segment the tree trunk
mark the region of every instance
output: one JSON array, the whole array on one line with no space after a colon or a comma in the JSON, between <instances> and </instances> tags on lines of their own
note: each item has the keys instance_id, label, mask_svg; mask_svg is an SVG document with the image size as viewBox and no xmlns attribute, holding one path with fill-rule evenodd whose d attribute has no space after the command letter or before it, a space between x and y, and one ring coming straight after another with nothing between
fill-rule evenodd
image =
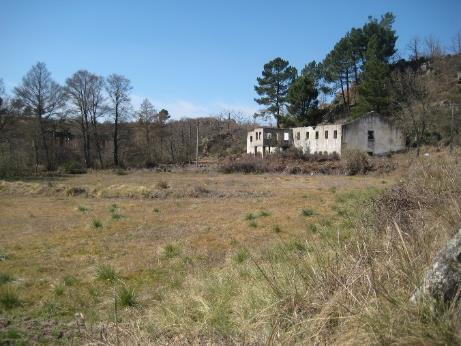
<instances>
[{"instance_id":1,"label":"tree trunk","mask_svg":"<svg viewBox=\"0 0 461 346\"><path fill-rule=\"evenodd\" d=\"M119 118L118 103L115 108L115 113L114 130L113 143L114 149L113 154L114 164L116 167L119 166L118 149L118 120Z\"/></svg>"}]
</instances>

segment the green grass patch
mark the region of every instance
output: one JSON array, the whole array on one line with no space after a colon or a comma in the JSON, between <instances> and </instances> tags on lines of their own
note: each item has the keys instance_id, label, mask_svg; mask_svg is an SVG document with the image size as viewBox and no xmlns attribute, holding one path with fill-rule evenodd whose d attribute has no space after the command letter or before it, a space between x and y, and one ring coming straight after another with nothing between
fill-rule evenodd
<instances>
[{"instance_id":1,"label":"green grass patch","mask_svg":"<svg viewBox=\"0 0 461 346\"><path fill-rule=\"evenodd\" d=\"M234 254L233 258L234 262L238 263L239 264L245 262L250 256L250 254L247 249L241 248Z\"/></svg>"},{"instance_id":2,"label":"green grass patch","mask_svg":"<svg viewBox=\"0 0 461 346\"><path fill-rule=\"evenodd\" d=\"M79 281L75 276L71 275L66 275L63 279L64 285L67 286L75 286L78 282Z\"/></svg>"},{"instance_id":3,"label":"green grass patch","mask_svg":"<svg viewBox=\"0 0 461 346\"><path fill-rule=\"evenodd\" d=\"M118 290L118 297L119 303L121 307L134 307L139 305L139 302L134 290L134 289L125 286Z\"/></svg>"},{"instance_id":4,"label":"green grass patch","mask_svg":"<svg viewBox=\"0 0 461 346\"><path fill-rule=\"evenodd\" d=\"M17 293L11 289L7 289L0 292L0 305L3 309L8 310L10 310L20 306L21 302Z\"/></svg>"},{"instance_id":5,"label":"green grass patch","mask_svg":"<svg viewBox=\"0 0 461 346\"><path fill-rule=\"evenodd\" d=\"M102 222L98 219L93 219L92 223L92 227L96 229L99 229L103 227L103 226Z\"/></svg>"},{"instance_id":6,"label":"green grass patch","mask_svg":"<svg viewBox=\"0 0 461 346\"><path fill-rule=\"evenodd\" d=\"M181 249L178 245L172 244L168 244L164 247L163 252L163 256L166 258L171 259L180 255L181 253Z\"/></svg>"},{"instance_id":7,"label":"green grass patch","mask_svg":"<svg viewBox=\"0 0 461 346\"><path fill-rule=\"evenodd\" d=\"M96 274L96 278L99 280L113 283L117 281L119 279L119 275L114 268L108 265L99 265L97 269Z\"/></svg>"},{"instance_id":8,"label":"green grass patch","mask_svg":"<svg viewBox=\"0 0 461 346\"><path fill-rule=\"evenodd\" d=\"M257 228L258 226L257 222L255 220L251 220L248 225L249 225L249 227L253 228Z\"/></svg>"},{"instance_id":9,"label":"green grass patch","mask_svg":"<svg viewBox=\"0 0 461 346\"><path fill-rule=\"evenodd\" d=\"M12 275L8 273L0 272L0 285L8 283L14 281L15 279Z\"/></svg>"},{"instance_id":10,"label":"green grass patch","mask_svg":"<svg viewBox=\"0 0 461 346\"><path fill-rule=\"evenodd\" d=\"M306 208L302 210L302 215L308 217L310 217L316 215L315 211L313 209L309 208Z\"/></svg>"},{"instance_id":11,"label":"green grass patch","mask_svg":"<svg viewBox=\"0 0 461 346\"><path fill-rule=\"evenodd\" d=\"M261 217L267 217L271 215L271 213L269 211L263 210L261 211L260 211L258 215Z\"/></svg>"}]
</instances>

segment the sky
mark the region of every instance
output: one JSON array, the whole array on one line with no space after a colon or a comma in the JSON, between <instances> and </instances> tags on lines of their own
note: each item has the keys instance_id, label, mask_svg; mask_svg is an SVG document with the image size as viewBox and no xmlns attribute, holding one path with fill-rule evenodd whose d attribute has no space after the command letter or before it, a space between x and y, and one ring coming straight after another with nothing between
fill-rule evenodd
<instances>
[{"instance_id":1,"label":"sky","mask_svg":"<svg viewBox=\"0 0 461 346\"><path fill-rule=\"evenodd\" d=\"M416 36L422 38L431 35L448 47L454 35L461 30L461 0L380 0L279 1L267 0L182 0L132 0L126 1L106 0L0 0L0 33L1 41L0 76L10 93L34 63L44 61L55 80L63 84L70 75L81 68L103 76L118 72L130 79L133 87L131 98L136 108L145 97L149 99L157 109L166 108L174 118L214 115L231 109L251 116L258 108L254 85L265 63L280 56L300 70L310 60L321 61L339 39L351 28L362 26L370 16L379 17L387 11L393 12L397 18L394 27L399 37L397 46L402 57L407 55L406 46L409 40Z\"/></svg>"}]
</instances>

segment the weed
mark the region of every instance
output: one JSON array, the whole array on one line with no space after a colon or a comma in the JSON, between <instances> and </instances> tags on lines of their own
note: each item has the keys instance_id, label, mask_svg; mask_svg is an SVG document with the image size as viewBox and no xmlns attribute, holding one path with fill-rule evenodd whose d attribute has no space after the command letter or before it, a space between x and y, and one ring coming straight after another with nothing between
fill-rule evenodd
<instances>
[{"instance_id":1,"label":"weed","mask_svg":"<svg viewBox=\"0 0 461 346\"><path fill-rule=\"evenodd\" d=\"M1 306L6 310L10 310L14 308L18 307L22 304L17 293L12 290L8 288L8 289L4 290L0 292L0 306Z\"/></svg>"},{"instance_id":2,"label":"weed","mask_svg":"<svg viewBox=\"0 0 461 346\"><path fill-rule=\"evenodd\" d=\"M334 194L335 194L337 190L338 189L334 186L330 188L330 192Z\"/></svg>"},{"instance_id":3,"label":"weed","mask_svg":"<svg viewBox=\"0 0 461 346\"><path fill-rule=\"evenodd\" d=\"M245 219L248 220L254 220L258 217L252 213L249 213L245 215Z\"/></svg>"},{"instance_id":4,"label":"weed","mask_svg":"<svg viewBox=\"0 0 461 346\"><path fill-rule=\"evenodd\" d=\"M8 283L13 281L16 279L13 276L7 273L4 273L0 272L0 285Z\"/></svg>"},{"instance_id":5,"label":"weed","mask_svg":"<svg viewBox=\"0 0 461 346\"><path fill-rule=\"evenodd\" d=\"M128 172L126 170L122 169L118 169L114 171L115 174L120 176L124 176L128 174Z\"/></svg>"},{"instance_id":6,"label":"weed","mask_svg":"<svg viewBox=\"0 0 461 346\"><path fill-rule=\"evenodd\" d=\"M93 228L98 229L103 227L103 226L102 222L98 219L93 219L92 224Z\"/></svg>"},{"instance_id":7,"label":"weed","mask_svg":"<svg viewBox=\"0 0 461 346\"><path fill-rule=\"evenodd\" d=\"M153 211L156 213L159 213L160 211L160 209L156 208L155 207Z\"/></svg>"},{"instance_id":8,"label":"weed","mask_svg":"<svg viewBox=\"0 0 461 346\"><path fill-rule=\"evenodd\" d=\"M117 281L119 278L119 276L115 269L110 266L106 265L99 265L97 269L96 275L97 279L113 283Z\"/></svg>"},{"instance_id":9,"label":"weed","mask_svg":"<svg viewBox=\"0 0 461 346\"><path fill-rule=\"evenodd\" d=\"M318 231L318 228L316 224L310 224L309 227L310 232L315 233L319 232Z\"/></svg>"},{"instance_id":10,"label":"weed","mask_svg":"<svg viewBox=\"0 0 461 346\"><path fill-rule=\"evenodd\" d=\"M54 294L57 296L62 296L64 293L64 287L62 285L58 285L54 287Z\"/></svg>"},{"instance_id":11,"label":"weed","mask_svg":"<svg viewBox=\"0 0 461 346\"><path fill-rule=\"evenodd\" d=\"M280 226L276 224L276 225L273 226L273 231L276 233L281 233L281 229Z\"/></svg>"},{"instance_id":12,"label":"weed","mask_svg":"<svg viewBox=\"0 0 461 346\"><path fill-rule=\"evenodd\" d=\"M179 246L174 244L167 244L163 250L163 253L164 257L171 259L172 258L179 256L181 252L181 250Z\"/></svg>"},{"instance_id":13,"label":"weed","mask_svg":"<svg viewBox=\"0 0 461 346\"><path fill-rule=\"evenodd\" d=\"M8 252L4 249L0 249L0 261L4 261L10 258L11 257Z\"/></svg>"},{"instance_id":14,"label":"weed","mask_svg":"<svg viewBox=\"0 0 461 346\"><path fill-rule=\"evenodd\" d=\"M124 218L124 216L120 214L116 213L112 213L111 218L114 220L119 220L123 218Z\"/></svg>"},{"instance_id":15,"label":"weed","mask_svg":"<svg viewBox=\"0 0 461 346\"><path fill-rule=\"evenodd\" d=\"M167 182L162 180L163 181L159 181L156 186L157 186L158 189L168 189L169 187L169 186Z\"/></svg>"},{"instance_id":16,"label":"weed","mask_svg":"<svg viewBox=\"0 0 461 346\"><path fill-rule=\"evenodd\" d=\"M254 220L253 220L249 222L249 226L253 228L257 228L257 226L258 226L256 221Z\"/></svg>"},{"instance_id":17,"label":"weed","mask_svg":"<svg viewBox=\"0 0 461 346\"><path fill-rule=\"evenodd\" d=\"M117 204L112 204L109 209L109 212L112 213L116 212L118 208Z\"/></svg>"},{"instance_id":18,"label":"weed","mask_svg":"<svg viewBox=\"0 0 461 346\"><path fill-rule=\"evenodd\" d=\"M85 212L89 211L89 208L80 205L80 206L77 207L77 210L81 212Z\"/></svg>"},{"instance_id":19,"label":"weed","mask_svg":"<svg viewBox=\"0 0 461 346\"><path fill-rule=\"evenodd\" d=\"M271 213L267 211L263 210L259 212L259 216L262 217L267 217L271 215Z\"/></svg>"},{"instance_id":20,"label":"weed","mask_svg":"<svg viewBox=\"0 0 461 346\"><path fill-rule=\"evenodd\" d=\"M249 253L247 249L243 248L242 248L238 250L233 257L233 260L237 263L242 263L248 259L250 254Z\"/></svg>"},{"instance_id":21,"label":"weed","mask_svg":"<svg viewBox=\"0 0 461 346\"><path fill-rule=\"evenodd\" d=\"M134 291L135 290L124 286L120 290L119 288L118 295L119 303L121 307L134 307L138 305L139 305L139 303L136 295Z\"/></svg>"},{"instance_id":22,"label":"weed","mask_svg":"<svg viewBox=\"0 0 461 346\"><path fill-rule=\"evenodd\" d=\"M306 208L302 210L302 215L308 217L313 216L315 215L315 211L314 210L309 208Z\"/></svg>"},{"instance_id":23,"label":"weed","mask_svg":"<svg viewBox=\"0 0 461 346\"><path fill-rule=\"evenodd\" d=\"M78 279L74 276L70 275L66 275L63 279L65 287L66 286L73 286L77 284L78 283Z\"/></svg>"}]
</instances>

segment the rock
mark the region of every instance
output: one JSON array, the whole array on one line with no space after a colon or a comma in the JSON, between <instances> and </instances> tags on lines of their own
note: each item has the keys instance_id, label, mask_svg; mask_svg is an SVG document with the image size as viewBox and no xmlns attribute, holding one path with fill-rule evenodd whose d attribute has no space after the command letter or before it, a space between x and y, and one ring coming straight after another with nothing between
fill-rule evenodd
<instances>
[{"instance_id":1,"label":"rock","mask_svg":"<svg viewBox=\"0 0 461 346\"><path fill-rule=\"evenodd\" d=\"M411 301L414 302L418 301L423 296L429 296L437 300L447 303L451 303L455 297L460 300L460 295L456 296L461 287L461 228L458 232L434 258L430 267L425 276L421 287L418 288L411 297Z\"/></svg>"}]
</instances>

